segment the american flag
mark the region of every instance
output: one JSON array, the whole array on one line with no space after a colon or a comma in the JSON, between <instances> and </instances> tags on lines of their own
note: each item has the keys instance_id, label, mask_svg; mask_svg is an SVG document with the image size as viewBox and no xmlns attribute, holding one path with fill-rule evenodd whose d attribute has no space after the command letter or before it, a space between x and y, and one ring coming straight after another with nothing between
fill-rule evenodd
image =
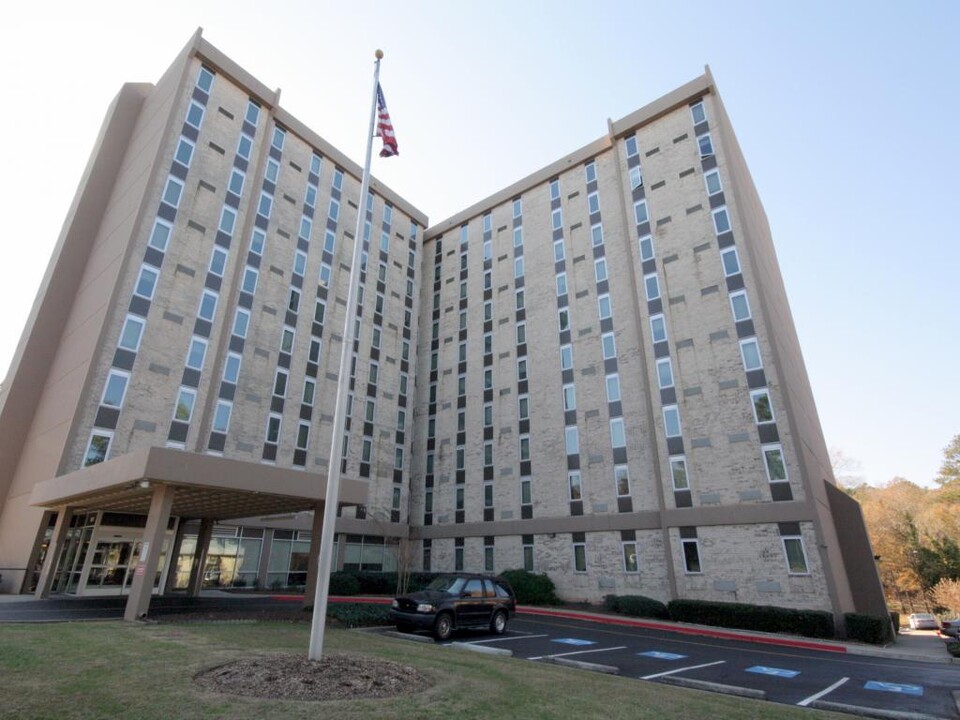
<instances>
[{"instance_id":1,"label":"american flag","mask_svg":"<svg viewBox=\"0 0 960 720\"><path fill-rule=\"evenodd\" d=\"M377 127L375 136L383 138L383 147L380 153L380 157L388 157L398 155L398 146L392 124L380 84L378 82L377 87L377 104L378 114Z\"/></svg>"}]
</instances>

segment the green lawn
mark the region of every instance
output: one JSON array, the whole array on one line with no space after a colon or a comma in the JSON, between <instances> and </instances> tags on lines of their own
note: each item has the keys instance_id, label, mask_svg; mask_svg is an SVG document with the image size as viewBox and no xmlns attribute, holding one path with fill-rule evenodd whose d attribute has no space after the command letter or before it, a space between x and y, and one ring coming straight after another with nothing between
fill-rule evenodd
<instances>
[{"instance_id":1,"label":"green lawn","mask_svg":"<svg viewBox=\"0 0 960 720\"><path fill-rule=\"evenodd\" d=\"M448 719L467 720L474 718L516 720L528 718L627 719L770 718L774 720L829 718L829 714L768 703L699 692L554 666L375 636L361 631L328 630L325 650L368 653L414 665L435 682L431 690L418 695L384 700L321 703L253 699L220 695L197 688L191 678L199 671L249 654L289 651L306 653L310 625L273 623L177 624L147 625L108 622L98 623L0 625L0 719L135 718L139 720L186 718L264 719L269 718Z\"/></svg>"}]
</instances>

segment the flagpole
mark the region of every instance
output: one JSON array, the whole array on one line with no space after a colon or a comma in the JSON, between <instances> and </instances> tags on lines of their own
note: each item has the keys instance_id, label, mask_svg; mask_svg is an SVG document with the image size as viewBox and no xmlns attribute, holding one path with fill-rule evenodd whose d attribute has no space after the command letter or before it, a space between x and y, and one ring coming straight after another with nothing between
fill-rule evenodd
<instances>
[{"instance_id":1,"label":"flagpole","mask_svg":"<svg viewBox=\"0 0 960 720\"><path fill-rule=\"evenodd\" d=\"M345 427L346 407L349 391L349 371L355 336L356 307L363 248L363 222L366 212L375 118L376 118L380 63L384 53L378 49L376 54L372 100L366 151L354 239L353 259L350 268L349 286L342 339L335 410L332 434L319 559L308 658L312 661L322 659L325 623L328 601L329 581L332 565L334 531L337 513L341 472L341 459Z\"/></svg>"}]
</instances>

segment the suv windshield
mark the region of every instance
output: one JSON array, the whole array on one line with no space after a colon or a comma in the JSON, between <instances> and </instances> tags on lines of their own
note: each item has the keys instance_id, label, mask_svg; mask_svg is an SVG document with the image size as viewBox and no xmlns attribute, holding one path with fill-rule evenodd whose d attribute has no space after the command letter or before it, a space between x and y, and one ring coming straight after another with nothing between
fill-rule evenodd
<instances>
[{"instance_id":1,"label":"suv windshield","mask_svg":"<svg viewBox=\"0 0 960 720\"><path fill-rule=\"evenodd\" d=\"M455 577L440 577L433 580L427 587L427 589L436 591L445 592L452 595L459 595L466 581L462 578L453 576Z\"/></svg>"}]
</instances>

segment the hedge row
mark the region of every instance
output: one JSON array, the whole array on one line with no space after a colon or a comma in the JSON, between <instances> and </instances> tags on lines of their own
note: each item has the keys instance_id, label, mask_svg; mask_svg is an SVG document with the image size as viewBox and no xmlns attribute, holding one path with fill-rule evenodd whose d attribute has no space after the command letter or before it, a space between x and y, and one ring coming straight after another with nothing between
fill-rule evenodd
<instances>
[{"instance_id":1,"label":"hedge row","mask_svg":"<svg viewBox=\"0 0 960 720\"><path fill-rule=\"evenodd\" d=\"M854 613L848 613L844 615L848 639L874 644L883 644L892 640L892 628L891 617L884 618Z\"/></svg>"},{"instance_id":2,"label":"hedge row","mask_svg":"<svg viewBox=\"0 0 960 720\"><path fill-rule=\"evenodd\" d=\"M500 576L507 580L514 591L518 603L529 605L558 605L563 602L557 597L553 581L545 574L538 574L519 569L503 571Z\"/></svg>"},{"instance_id":3,"label":"hedge row","mask_svg":"<svg viewBox=\"0 0 960 720\"><path fill-rule=\"evenodd\" d=\"M348 628L381 626L390 624L388 606L365 603L332 603L327 605L327 617L335 620L344 627Z\"/></svg>"},{"instance_id":4,"label":"hedge row","mask_svg":"<svg viewBox=\"0 0 960 720\"><path fill-rule=\"evenodd\" d=\"M331 574L329 589L330 594L347 596L354 595L394 595L397 591L398 581L397 572L343 571L338 571ZM409 574L407 592L414 592L422 589L441 573L421 572L415 572Z\"/></svg>"},{"instance_id":5,"label":"hedge row","mask_svg":"<svg viewBox=\"0 0 960 720\"><path fill-rule=\"evenodd\" d=\"M604 606L610 611L629 616L663 619L670 619L670 615L667 607L664 603L648 597L636 595L606 595L604 599Z\"/></svg>"},{"instance_id":6,"label":"hedge row","mask_svg":"<svg viewBox=\"0 0 960 720\"><path fill-rule=\"evenodd\" d=\"M835 634L833 615L825 611L802 610L769 606L763 606L740 603L717 602L688 600L673 600L668 603L668 609L671 619L678 621L732 628L771 632L780 632L816 638L833 638Z\"/></svg>"}]
</instances>

